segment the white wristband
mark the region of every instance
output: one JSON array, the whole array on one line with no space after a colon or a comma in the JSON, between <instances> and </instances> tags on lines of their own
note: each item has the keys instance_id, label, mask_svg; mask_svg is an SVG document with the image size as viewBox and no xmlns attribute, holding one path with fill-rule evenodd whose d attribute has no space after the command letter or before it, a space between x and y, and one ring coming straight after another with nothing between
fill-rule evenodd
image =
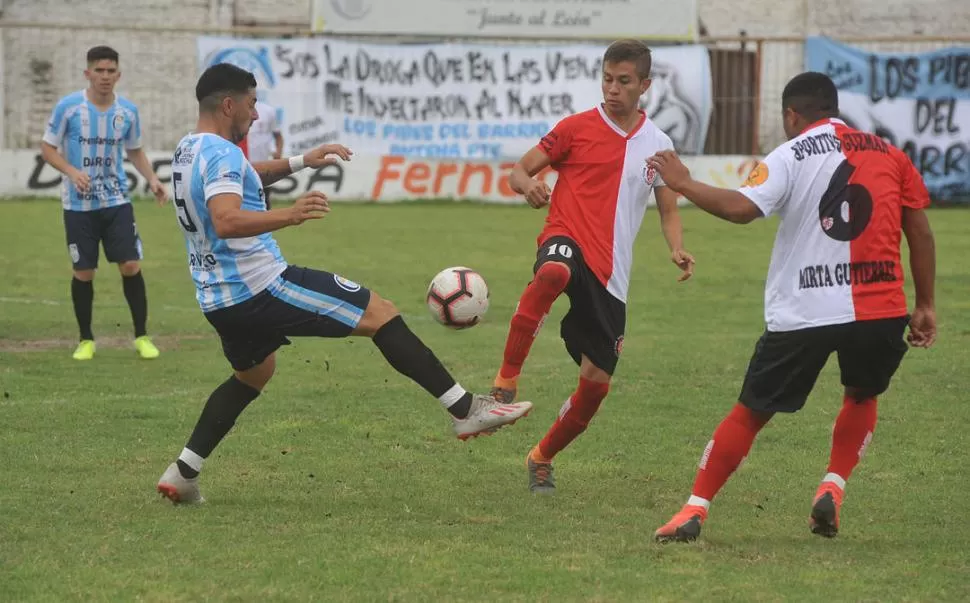
<instances>
[{"instance_id":1,"label":"white wristband","mask_svg":"<svg viewBox=\"0 0 970 603\"><path fill-rule=\"evenodd\" d=\"M289 166L291 171L291 173L295 173L305 168L304 155L299 155L297 156L293 156L288 159Z\"/></svg>"}]
</instances>

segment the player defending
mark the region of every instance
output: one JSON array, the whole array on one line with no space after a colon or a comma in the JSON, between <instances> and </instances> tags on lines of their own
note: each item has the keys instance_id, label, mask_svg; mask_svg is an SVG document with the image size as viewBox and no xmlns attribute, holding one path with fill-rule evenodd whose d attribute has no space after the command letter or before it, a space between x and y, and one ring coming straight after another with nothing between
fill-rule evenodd
<instances>
[{"instance_id":1,"label":"player defending","mask_svg":"<svg viewBox=\"0 0 970 603\"><path fill-rule=\"evenodd\" d=\"M715 188L695 181L673 152L662 152L650 161L670 188L680 192L699 207L730 222L744 223L777 213L781 219L767 276L765 296L766 330L756 345L737 404L717 428L704 451L690 498L682 510L654 534L659 541L691 541L699 535L711 501L748 453L757 434L776 412L794 413L803 406L830 354L837 352L844 392L843 406L834 424L830 462L814 499L809 523L812 533L834 538L839 528L839 514L846 482L872 440L877 418L877 396L886 391L907 349L903 336L908 322L910 345L929 348L937 337L934 305L935 243L924 209L930 202L921 176L908 158L881 138L849 128L839 119L838 94L834 83L824 74L809 72L795 77L787 84L782 97L784 128L790 140L773 151L755 168L740 191ZM916 305L909 320L899 249L903 232L911 253L910 266L915 283Z\"/></svg>"},{"instance_id":2,"label":"player defending","mask_svg":"<svg viewBox=\"0 0 970 603\"><path fill-rule=\"evenodd\" d=\"M411 332L392 303L356 283L331 273L286 264L270 232L322 217L330 210L325 196L315 190L304 195L291 207L266 210L262 188L304 167L317 168L335 161L329 154L349 161L351 151L339 145L323 145L301 156L249 164L237 145L257 117L254 75L228 63L208 67L196 83L199 117L195 132L181 139L173 158L173 180L177 218L187 242L190 271L197 287L197 299L206 317L221 337L224 353L235 373L212 393L182 453L163 474L156 488L174 502L203 502L196 479L204 461L227 434L243 410L261 393L275 371L275 351L292 336L341 337L354 335L370 337L391 366L420 385L440 401L452 416L455 434L462 439L493 432L529 413L532 403L498 404L489 396L468 394L449 374L432 352Z\"/></svg>"},{"instance_id":3,"label":"player defending","mask_svg":"<svg viewBox=\"0 0 970 603\"><path fill-rule=\"evenodd\" d=\"M570 301L570 309L561 322L561 335L568 353L580 367L579 386L564 404L555 423L526 459L531 492L552 494L554 486L552 459L585 429L606 396L623 346L627 294L635 238L642 222L651 190L655 191L663 233L672 254L671 259L683 272L680 281L690 278L695 260L682 248L682 229L677 207L677 197L645 162L657 151L674 148L670 138L649 121L637 105L650 85L651 55L649 48L637 40L623 40L613 43L605 52L602 77L603 103L593 109L566 117L514 166L509 183L534 208L550 207L543 232L539 235L534 277L523 293L511 321L502 365L495 379L492 395L500 402L509 403L516 397L520 372L534 340L554 301L565 291ZM550 165L558 171L558 180L553 190L534 176Z\"/></svg>"},{"instance_id":4,"label":"player defending","mask_svg":"<svg viewBox=\"0 0 970 603\"><path fill-rule=\"evenodd\" d=\"M134 322L135 348L142 358L154 359L160 354L147 334L147 303L146 288L139 262L142 258L142 244L136 228L133 209L128 194L128 182L123 165L123 147L134 167L147 181L152 192L161 204L167 199L165 189L153 172L151 164L142 148L140 119L137 107L130 101L115 94L114 89L121 76L118 53L108 46L98 46L88 50L86 76L89 88L63 97L55 106L41 145L43 159L65 176L62 191L63 214L69 253L73 263L72 300L80 332L80 342L72 357L78 360L92 360L96 350L91 324L94 293L93 282L99 259L99 244L103 244L106 260L118 264L122 278L123 290Z\"/></svg>"}]
</instances>

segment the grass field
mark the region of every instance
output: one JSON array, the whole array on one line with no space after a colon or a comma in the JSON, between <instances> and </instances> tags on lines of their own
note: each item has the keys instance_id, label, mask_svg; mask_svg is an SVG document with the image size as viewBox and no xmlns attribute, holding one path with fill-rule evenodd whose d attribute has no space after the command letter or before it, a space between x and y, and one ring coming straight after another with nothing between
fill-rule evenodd
<instances>
[{"instance_id":1,"label":"grass field","mask_svg":"<svg viewBox=\"0 0 970 603\"><path fill-rule=\"evenodd\" d=\"M180 509L158 499L153 485L180 450L211 390L229 374L217 340L197 308L172 210L140 201L136 210L145 246L151 329L164 355L155 362L140 361L128 347L130 322L116 269L104 265L96 283L94 331L101 343L96 361L80 365L69 358L76 339L59 205L53 201L0 202L0 458L0 601L129 600L591 601L970 600L970 481L967 475L970 376L970 212L932 211L939 252L938 306L940 337L936 349L910 352L891 390L880 400L881 416L874 442L848 488L841 536L831 541L812 536L806 527L811 498L826 466L830 431L842 397L833 360L803 413L774 421L762 434L746 462L718 498L698 544L657 546L651 533L686 501L698 457L716 424L736 399L743 371L762 326L762 286L775 223L737 227L685 210L686 243L699 260L694 281L678 284L651 211L637 246L625 348L613 390L590 429L557 460L559 493L550 499L528 493L523 457L546 430L575 383L576 373L558 338L559 302L525 367L521 395L537 404L531 417L492 437L462 443L452 437L449 420L438 403L392 370L368 340L301 340L280 352L277 376L206 465L202 480L207 505ZM487 389L500 358L508 319L530 272L541 214L525 208L432 204L408 206L337 206L329 218L278 234L288 261L337 271L394 300L414 329L470 389ZM458 263L479 269L491 285L492 307L482 326L454 333L432 323L423 303L424 286L437 269Z\"/></svg>"}]
</instances>

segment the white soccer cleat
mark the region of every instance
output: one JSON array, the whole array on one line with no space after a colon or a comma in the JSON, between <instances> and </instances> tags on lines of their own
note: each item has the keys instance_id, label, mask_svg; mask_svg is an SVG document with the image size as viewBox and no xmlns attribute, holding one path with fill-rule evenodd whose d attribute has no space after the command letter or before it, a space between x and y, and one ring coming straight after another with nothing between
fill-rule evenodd
<instances>
[{"instance_id":1,"label":"white soccer cleat","mask_svg":"<svg viewBox=\"0 0 970 603\"><path fill-rule=\"evenodd\" d=\"M171 463L159 480L157 487L157 491L175 504L197 504L205 502L198 485L198 478L189 479L182 476L176 463Z\"/></svg>"},{"instance_id":2,"label":"white soccer cleat","mask_svg":"<svg viewBox=\"0 0 970 603\"><path fill-rule=\"evenodd\" d=\"M468 414L463 420L453 417L455 433L459 439L464 440L481 435L490 435L502 427L512 424L529 413L533 406L531 402L520 402L509 404L500 403L490 396L475 394L473 398Z\"/></svg>"}]
</instances>

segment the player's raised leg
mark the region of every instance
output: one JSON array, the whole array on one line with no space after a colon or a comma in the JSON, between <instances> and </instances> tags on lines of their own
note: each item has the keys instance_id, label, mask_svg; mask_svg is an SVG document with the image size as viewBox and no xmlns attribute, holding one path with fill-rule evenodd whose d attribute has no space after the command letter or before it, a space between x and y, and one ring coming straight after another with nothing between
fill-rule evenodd
<instances>
[{"instance_id":1,"label":"player's raised leg","mask_svg":"<svg viewBox=\"0 0 970 603\"><path fill-rule=\"evenodd\" d=\"M233 375L212 392L187 443L176 461L167 468L158 483L157 490L174 503L204 503L198 484L198 476L204 462L233 427L237 419L247 406L258 397L275 372L275 353L271 353L262 362L246 370L236 370Z\"/></svg>"},{"instance_id":2,"label":"player's raised leg","mask_svg":"<svg viewBox=\"0 0 970 603\"><path fill-rule=\"evenodd\" d=\"M510 323L501 367L495 378L491 394L498 402L509 403L514 400L517 392L518 378L534 341L555 300L563 293L570 281L572 269L568 263L560 260L558 241L540 248L536 271L533 279L522 294ZM574 257L570 246L564 247L570 257ZM552 250L552 254L544 253L546 247Z\"/></svg>"},{"instance_id":3,"label":"player's raised leg","mask_svg":"<svg viewBox=\"0 0 970 603\"><path fill-rule=\"evenodd\" d=\"M549 494L555 491L552 462L555 456L586 430L609 390L611 377L609 373L595 366L588 357L583 356L582 360L578 387L562 406L557 419L541 441L530 452L526 461L529 477L530 491L539 494Z\"/></svg>"},{"instance_id":4,"label":"player's raised leg","mask_svg":"<svg viewBox=\"0 0 970 603\"><path fill-rule=\"evenodd\" d=\"M528 402L505 404L498 402L489 396L472 394L459 385L433 353L408 327L393 303L372 292L365 313L353 331L354 335L370 337L392 367L415 382L440 401L452 416L456 436L463 440L483 434L489 434L506 425L512 424L531 410L532 404Z\"/></svg>"}]
</instances>

